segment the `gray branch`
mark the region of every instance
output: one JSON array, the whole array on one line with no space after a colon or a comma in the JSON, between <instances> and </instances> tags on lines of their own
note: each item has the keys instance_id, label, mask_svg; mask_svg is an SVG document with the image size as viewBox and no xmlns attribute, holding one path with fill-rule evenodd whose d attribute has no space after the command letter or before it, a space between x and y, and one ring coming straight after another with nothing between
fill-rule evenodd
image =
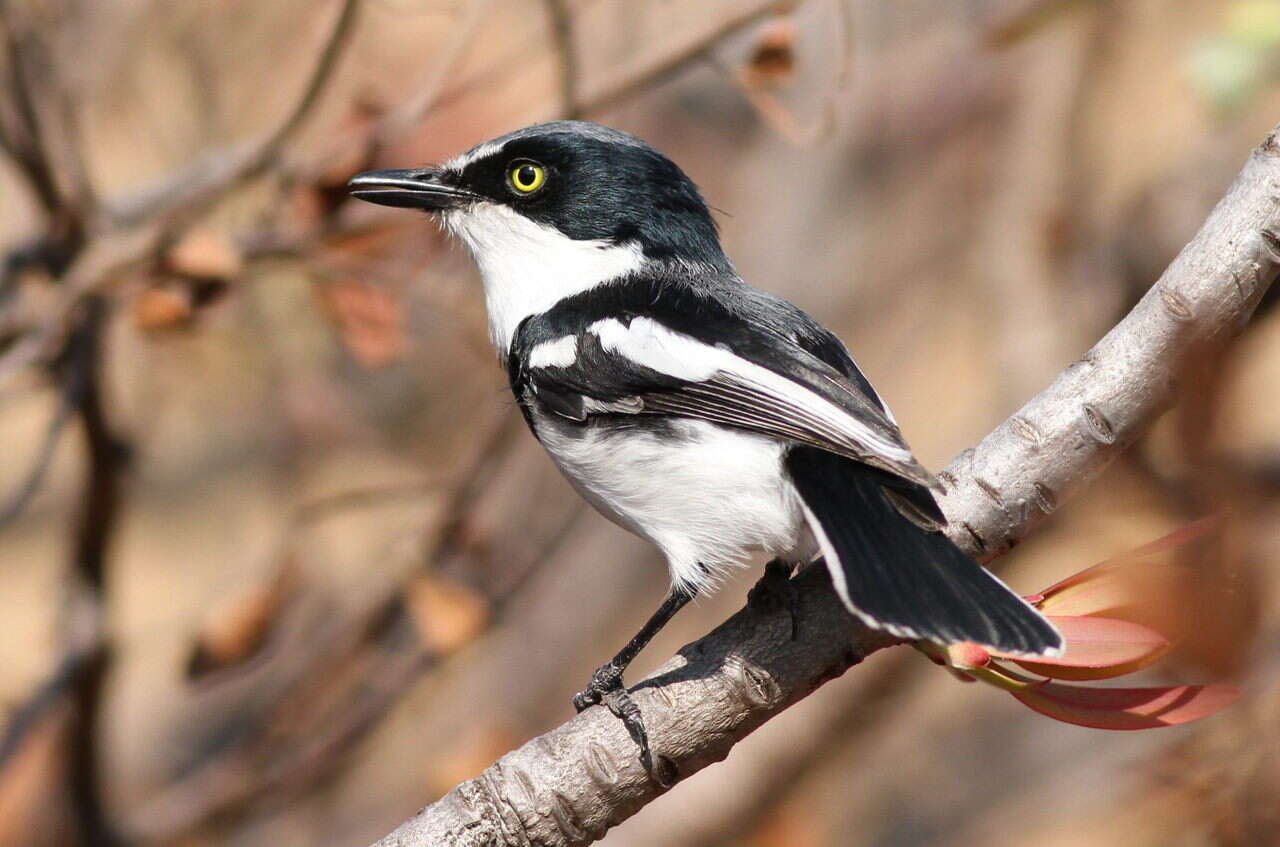
<instances>
[{"instance_id":1,"label":"gray branch","mask_svg":"<svg viewBox=\"0 0 1280 847\"><path fill-rule=\"evenodd\" d=\"M800 632L792 641L785 613L747 606L707 636L687 646L632 691L651 731L661 781L646 773L622 724L603 708L592 708L506 755L477 778L459 785L380 841L376 847L523 847L534 844L561 847L590 844L687 776L725 757L734 745L760 725L874 651L896 642L857 624L830 591L823 568L809 568L798 577ZM1009 549L1081 484L1097 474L1175 399L1177 379L1188 362L1238 333L1280 269L1280 227L1275 214L1280 195L1280 130L1278 126L1250 159L1206 223L1132 312L1043 392L946 469L944 507L953 524L953 539L986 560Z\"/></svg>"}]
</instances>

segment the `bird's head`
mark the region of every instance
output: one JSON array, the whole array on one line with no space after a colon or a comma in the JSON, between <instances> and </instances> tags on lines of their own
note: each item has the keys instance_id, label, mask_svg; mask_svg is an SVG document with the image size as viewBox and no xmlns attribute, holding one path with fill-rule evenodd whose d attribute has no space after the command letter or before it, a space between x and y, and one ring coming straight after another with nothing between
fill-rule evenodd
<instances>
[{"instance_id":1,"label":"bird's head","mask_svg":"<svg viewBox=\"0 0 1280 847\"><path fill-rule=\"evenodd\" d=\"M421 209L434 214L471 249L484 279L493 340L504 353L519 322L565 298L657 263L726 270L731 268L720 247L715 224L696 186L672 161L635 136L587 122L559 121L531 126L484 143L438 167L372 171L358 175L348 183L353 197L383 205Z\"/></svg>"},{"instance_id":2,"label":"bird's head","mask_svg":"<svg viewBox=\"0 0 1280 847\"><path fill-rule=\"evenodd\" d=\"M579 243L585 251L617 246L639 249L645 257L708 263L724 262L715 225L697 187L670 159L632 135L588 122L559 121L531 126L484 143L438 167L372 171L355 176L348 185L354 197L384 205L415 208L438 214L447 227L464 240L483 264L488 250L527 250L526 261L546 260L543 242L553 239Z\"/></svg>"}]
</instances>

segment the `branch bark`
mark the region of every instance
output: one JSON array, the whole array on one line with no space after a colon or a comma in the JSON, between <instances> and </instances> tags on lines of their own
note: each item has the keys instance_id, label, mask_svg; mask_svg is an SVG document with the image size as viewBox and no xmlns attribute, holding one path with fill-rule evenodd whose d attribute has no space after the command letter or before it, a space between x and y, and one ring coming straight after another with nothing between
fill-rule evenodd
<instances>
[{"instance_id":1,"label":"branch bark","mask_svg":"<svg viewBox=\"0 0 1280 847\"><path fill-rule=\"evenodd\" d=\"M651 729L661 782L646 773L623 726L606 709L592 708L506 755L477 778L460 784L377 843L376 847L536 845L567 847L592 843L682 779L727 756L732 747L761 724L874 651L897 642L857 624L830 591L824 568L811 567L797 577L800 631L792 641L785 613L746 607L707 636L687 646L632 691ZM1178 376L1192 360L1240 331L1280 269L1280 125L1252 154L1208 220L1133 311L1046 389L974 447L960 455L942 475L947 488L943 506L952 523L952 538L980 558L989 559L1013 547L1067 496L1097 474L1175 399Z\"/></svg>"}]
</instances>

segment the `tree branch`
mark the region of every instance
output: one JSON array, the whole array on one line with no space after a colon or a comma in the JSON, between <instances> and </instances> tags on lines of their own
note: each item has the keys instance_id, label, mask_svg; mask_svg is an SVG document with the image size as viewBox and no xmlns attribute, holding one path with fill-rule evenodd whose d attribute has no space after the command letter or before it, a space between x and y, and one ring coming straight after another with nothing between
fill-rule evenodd
<instances>
[{"instance_id":1,"label":"tree branch","mask_svg":"<svg viewBox=\"0 0 1280 847\"><path fill-rule=\"evenodd\" d=\"M722 758L753 729L873 652L896 641L858 625L829 589L824 568L811 567L797 577L799 636L789 640L786 614L746 607L707 636L687 646L632 692L650 727L663 785L646 773L622 724L605 709L592 708L501 758L478 778L462 783L379 842L377 847L540 845L567 847L591 843L687 776ZM1188 361L1241 330L1280 268L1280 225L1275 214L1280 195L1280 130L1279 126L1256 150L1207 222L1133 311L1054 383L943 472L947 487L944 507L953 524L953 539L985 559L1010 549L1079 484L1093 477L1175 399L1177 378Z\"/></svg>"},{"instance_id":2,"label":"tree branch","mask_svg":"<svg viewBox=\"0 0 1280 847\"><path fill-rule=\"evenodd\" d=\"M948 489L941 503L955 529L951 538L983 561L1006 552L1055 509L1071 488L1093 478L1177 398L1177 380L1187 365L1241 330L1275 277L1280 256L1280 224L1275 216L1280 197L1280 126L1253 153L1226 194L1201 228L1132 311L1085 355L1062 372L1051 385L988 435L976 448L962 453L940 477Z\"/></svg>"}]
</instances>

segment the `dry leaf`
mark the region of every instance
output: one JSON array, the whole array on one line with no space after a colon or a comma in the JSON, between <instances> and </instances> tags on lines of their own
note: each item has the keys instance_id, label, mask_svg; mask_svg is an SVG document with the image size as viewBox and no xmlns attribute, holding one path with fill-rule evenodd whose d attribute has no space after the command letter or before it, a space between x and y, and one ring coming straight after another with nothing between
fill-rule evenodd
<instances>
[{"instance_id":1,"label":"dry leaf","mask_svg":"<svg viewBox=\"0 0 1280 847\"><path fill-rule=\"evenodd\" d=\"M185 233L170 249L166 257L168 266L176 273L192 277L212 279L232 279L242 272L244 264L241 251L225 232L207 228L197 227Z\"/></svg>"},{"instance_id":2,"label":"dry leaf","mask_svg":"<svg viewBox=\"0 0 1280 847\"><path fill-rule=\"evenodd\" d=\"M788 81L793 74L796 62L795 51L796 34L794 22L788 18L775 19L763 29L748 61L746 67L749 83L762 87L774 86Z\"/></svg>"},{"instance_id":3,"label":"dry leaf","mask_svg":"<svg viewBox=\"0 0 1280 847\"><path fill-rule=\"evenodd\" d=\"M268 641L297 582L297 563L290 556L272 579L232 595L216 605L205 617L187 662L186 673L188 679L195 680L217 671L241 664L259 654Z\"/></svg>"},{"instance_id":4,"label":"dry leaf","mask_svg":"<svg viewBox=\"0 0 1280 847\"><path fill-rule=\"evenodd\" d=\"M413 578L406 590L407 606L424 644L430 650L445 653L451 652L465 645L486 628L490 617L490 608L486 599L470 587L439 574L421 574Z\"/></svg>"},{"instance_id":5,"label":"dry leaf","mask_svg":"<svg viewBox=\"0 0 1280 847\"><path fill-rule=\"evenodd\" d=\"M344 343L353 356L364 366L370 368L382 367L402 358L407 347L403 324L403 314L400 301L385 290L354 279L348 279L324 285L320 290L327 310L337 323Z\"/></svg>"},{"instance_id":6,"label":"dry leaf","mask_svg":"<svg viewBox=\"0 0 1280 847\"><path fill-rule=\"evenodd\" d=\"M135 298L132 308L134 323L139 330L151 332L184 328L190 325L193 314L194 299L191 291L187 286L169 285L149 287Z\"/></svg>"}]
</instances>

